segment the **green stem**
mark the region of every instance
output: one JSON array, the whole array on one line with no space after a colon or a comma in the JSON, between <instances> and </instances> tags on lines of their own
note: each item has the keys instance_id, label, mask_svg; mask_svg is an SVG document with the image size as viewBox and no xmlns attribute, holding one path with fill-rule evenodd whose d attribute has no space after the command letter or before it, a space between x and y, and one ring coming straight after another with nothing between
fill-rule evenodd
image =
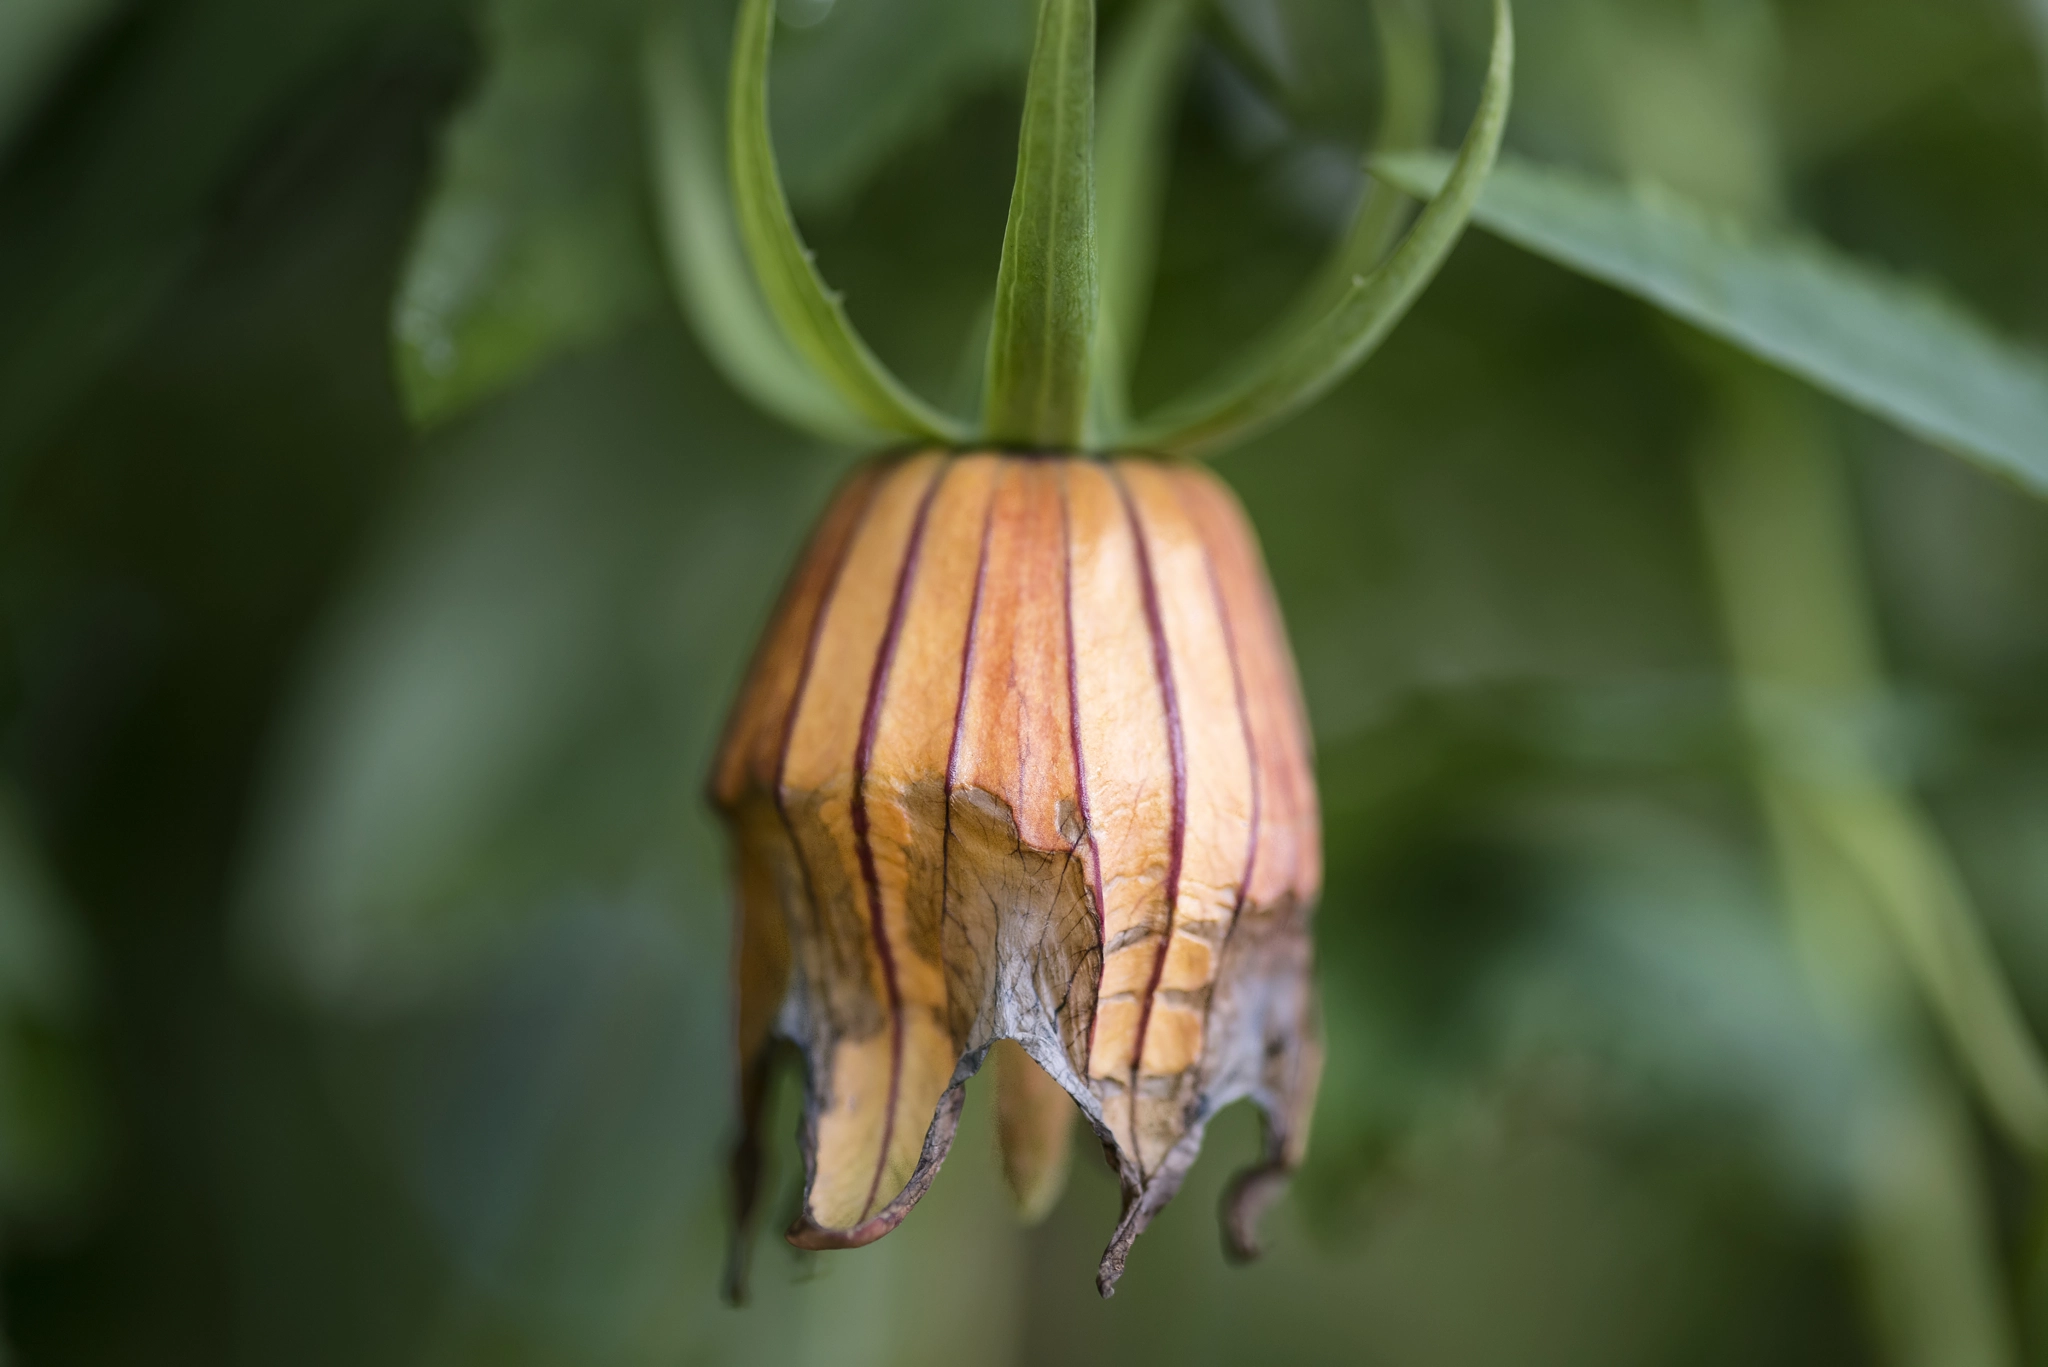
<instances>
[{"instance_id":1,"label":"green stem","mask_svg":"<svg viewBox=\"0 0 2048 1367\"><path fill-rule=\"evenodd\" d=\"M1015 182L999 271L985 395L985 435L996 444L1052 450L1080 449L1087 437L1099 303L1094 215L1095 6L1092 0L1042 0L1027 88Z\"/></svg>"}]
</instances>

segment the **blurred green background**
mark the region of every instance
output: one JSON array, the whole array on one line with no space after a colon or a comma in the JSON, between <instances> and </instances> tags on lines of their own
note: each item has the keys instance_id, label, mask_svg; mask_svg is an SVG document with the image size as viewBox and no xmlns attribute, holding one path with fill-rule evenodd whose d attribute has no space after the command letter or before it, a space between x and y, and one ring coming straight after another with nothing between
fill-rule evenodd
<instances>
[{"instance_id":1,"label":"blurred green background","mask_svg":"<svg viewBox=\"0 0 2048 1367\"><path fill-rule=\"evenodd\" d=\"M1225 1268L1213 1221L1222 1181L1257 1145L1248 1113L1224 1116L1188 1189L1139 1245L1113 1302L1091 1288L1117 1192L1089 1155L1045 1227L1015 1228L996 1179L984 1095L930 1198L870 1250L803 1257L765 1239L749 1309L718 1304L728 1090L722 852L699 782L746 651L808 522L850 460L753 414L705 362L669 293L642 81L651 0L0 0L0 1313L10 1354L29 1364L1571 1364L2046 1363L2040 1191L1867 903L1785 815L1804 745L1857 772L1884 849L1952 860L2026 1016L2048 1028L2048 514L2029 494L1726 352L1644 306L1475 231L1368 369L1309 413L1219 464L1258 522L1296 642L1318 738L1331 870L1318 928L1331 1057L1309 1163L1254 1268ZM2048 11L2039 0L1524 0L1513 149L1802 231L1945 290L2009 335L2048 340ZM1009 198L1029 0L786 0L774 78L784 171L819 261L880 353L928 394L963 401ZM1364 0L1215 0L1182 103L1140 399L1173 393L1277 314L1341 229L1381 107L1378 35ZM1445 55L1443 145L1463 135L1488 37L1482 4L1427 6ZM1827 675L1773 731L1771 682ZM714 54L731 6L681 0Z\"/></svg>"}]
</instances>

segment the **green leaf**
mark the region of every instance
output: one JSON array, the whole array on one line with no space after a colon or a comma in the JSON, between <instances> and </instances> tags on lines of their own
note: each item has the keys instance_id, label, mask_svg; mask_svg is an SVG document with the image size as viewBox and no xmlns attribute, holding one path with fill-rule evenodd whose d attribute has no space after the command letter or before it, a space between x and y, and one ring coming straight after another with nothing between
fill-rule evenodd
<instances>
[{"instance_id":1,"label":"green leaf","mask_svg":"<svg viewBox=\"0 0 2048 1367\"><path fill-rule=\"evenodd\" d=\"M1440 59L1429 23L1416 0L1374 0L1373 14L1381 41L1384 64L1384 101L1376 149L1381 154L1425 148L1433 139L1441 103ZM1406 196L1398 187L1376 178L1367 190L1366 197L1343 243L1278 334L1285 335L1306 327L1340 302L1355 278L1377 267L1400 229Z\"/></svg>"},{"instance_id":2,"label":"green leaf","mask_svg":"<svg viewBox=\"0 0 2048 1367\"><path fill-rule=\"evenodd\" d=\"M1278 346L1261 350L1231 378L1171 404L1139 426L1130 444L1170 454L1198 455L1243 440L1293 414L1322 395L1359 365L1396 325L1435 274L1462 233L1496 158L1511 99L1514 47L1512 18L1507 0L1496 0L1494 50L1476 116L1442 189L1392 255L1372 272L1355 276L1341 298L1318 321Z\"/></svg>"},{"instance_id":3,"label":"green leaf","mask_svg":"<svg viewBox=\"0 0 2048 1367\"><path fill-rule=\"evenodd\" d=\"M4 152L11 135L32 112L74 53L105 22L114 8L113 0L11 0L0 8L0 152Z\"/></svg>"},{"instance_id":4,"label":"green leaf","mask_svg":"<svg viewBox=\"0 0 2048 1367\"><path fill-rule=\"evenodd\" d=\"M744 0L734 41L729 108L729 153L742 239L761 288L794 349L809 359L852 408L877 427L915 438L956 443L965 436L963 425L922 401L896 380L856 333L838 296L827 289L799 235L778 174L769 120L768 64L775 21L775 0Z\"/></svg>"},{"instance_id":5,"label":"green leaf","mask_svg":"<svg viewBox=\"0 0 2048 1367\"><path fill-rule=\"evenodd\" d=\"M633 92L615 76L630 58L638 8L622 3L569 4L561 0L501 0L486 13L490 70L476 99L454 120L446 139L443 169L413 245L394 311L399 376L410 413L423 424L446 420L565 351L598 341L660 300L660 267L643 219Z\"/></svg>"},{"instance_id":6,"label":"green leaf","mask_svg":"<svg viewBox=\"0 0 2048 1367\"><path fill-rule=\"evenodd\" d=\"M85 951L71 911L59 895L12 790L0 784L0 1208L11 1212L42 1207L76 1193L98 1156L93 1088L80 1046L90 996Z\"/></svg>"},{"instance_id":7,"label":"green leaf","mask_svg":"<svg viewBox=\"0 0 2048 1367\"><path fill-rule=\"evenodd\" d=\"M1113 435L1127 419L1128 383L1149 311L1172 131L1171 118L1190 54L1193 29L1192 0L1149 0L1130 22L1113 51L1104 73L1096 152L1098 166L1096 220L1101 307L1096 401L1100 426Z\"/></svg>"},{"instance_id":8,"label":"green leaf","mask_svg":"<svg viewBox=\"0 0 2048 1367\"><path fill-rule=\"evenodd\" d=\"M1869 593L1862 587L1847 475L1808 390L1734 352L1716 348L1706 367L1726 415L1697 457L1700 502L1765 813L1776 831L1790 889L1800 863L1838 865L1845 888L1826 899L1842 903L1836 920L1886 939L1913 980L1988 1110L2017 1148L2038 1158L2048 1156L2048 1066L1987 937L1962 870L1935 823L1895 773L1883 739L1866 718L1888 705ZM1861 1008L1888 1023L1896 1014L1880 1004ZM1794 905L1794 916L1814 916L1815 907ZM1861 727L1839 719L1863 715Z\"/></svg>"},{"instance_id":9,"label":"green leaf","mask_svg":"<svg viewBox=\"0 0 2048 1367\"><path fill-rule=\"evenodd\" d=\"M879 437L787 342L753 280L735 226L714 103L706 91L681 13L671 10L652 23L642 69L647 92L652 171L672 281L681 307L709 358L731 384L753 402L790 425L835 442L871 444Z\"/></svg>"},{"instance_id":10,"label":"green leaf","mask_svg":"<svg viewBox=\"0 0 2048 1367\"><path fill-rule=\"evenodd\" d=\"M1658 190L1628 188L1524 162L1501 165L1478 204L1477 222L1524 248L1644 299L1863 410L2021 483L2036 494L2048 494L2048 360L2032 349L2006 340L1934 290L1853 260L1820 243L1756 231ZM1394 157L1378 164L1383 174L1414 192L1426 193L1444 178L1441 158Z\"/></svg>"},{"instance_id":11,"label":"green leaf","mask_svg":"<svg viewBox=\"0 0 2048 1367\"><path fill-rule=\"evenodd\" d=\"M1428 147L1439 117L1441 100L1440 59L1430 25L1417 0L1376 0L1371 8L1385 66L1377 154ZM1409 198L1399 187L1373 176L1339 246L1277 324L1268 330L1250 357L1274 360L1299 336L1312 329L1344 301L1355 281L1380 265L1402 225ZM1249 370L1251 361L1243 360L1239 367Z\"/></svg>"},{"instance_id":12,"label":"green leaf","mask_svg":"<svg viewBox=\"0 0 2048 1367\"><path fill-rule=\"evenodd\" d=\"M700 789L747 644L835 471L816 451L767 427L722 388L673 331L651 327L549 371L428 444L421 479L404 491L314 649L306 688L291 700L270 768L238 914L258 960L312 999L342 1013L372 1015L400 1009L486 972L551 905L653 887L716 888L716 835Z\"/></svg>"},{"instance_id":13,"label":"green leaf","mask_svg":"<svg viewBox=\"0 0 2048 1367\"><path fill-rule=\"evenodd\" d=\"M347 82L334 79L358 56L397 49L423 7L400 0L303 0L285 7L262 0L197 0L166 7L122 7L134 33L95 49L91 78L79 83L77 110L27 132L31 140L0 181L0 501L11 497L17 481L100 381L126 357L198 261L239 185L247 185L262 149L275 150ZM0 32L0 48L22 41L18 31ZM5 0L0 10L18 11L19 0Z\"/></svg>"},{"instance_id":14,"label":"green leaf","mask_svg":"<svg viewBox=\"0 0 2048 1367\"><path fill-rule=\"evenodd\" d=\"M1094 222L1094 128L1095 6L1092 0L1042 0L1025 104L1016 175L998 278L988 365L985 426L990 441L1049 449L1078 449L1086 439L1098 308Z\"/></svg>"}]
</instances>

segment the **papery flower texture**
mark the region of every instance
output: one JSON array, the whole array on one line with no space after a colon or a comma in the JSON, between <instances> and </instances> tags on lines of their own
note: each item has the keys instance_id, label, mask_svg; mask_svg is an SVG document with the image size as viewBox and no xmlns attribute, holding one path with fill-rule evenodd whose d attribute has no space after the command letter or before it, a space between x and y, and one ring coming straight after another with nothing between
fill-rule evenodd
<instances>
[{"instance_id":1,"label":"papery flower texture","mask_svg":"<svg viewBox=\"0 0 2048 1367\"><path fill-rule=\"evenodd\" d=\"M1012 1185L1027 1208L1055 1196L1073 1106L1094 1130L1123 1187L1124 1208L1098 1277L1108 1295L1135 1238L1178 1189L1217 1110L1250 1097L1266 1120L1265 1160L1238 1180L1225 1214L1228 1242L1248 1256L1257 1215L1302 1156L1321 1060L1308 928L1321 877L1320 829L1308 734L1293 662L1255 537L1229 490L1198 466L1142 459L922 454L867 463L846 481L815 531L759 646L716 764L712 792L732 835L739 892L737 1023L744 1133L735 1162L743 1224L756 1198L759 1127L775 1040L793 1042L805 1065L804 1194L791 1242L810 1249L860 1246L894 1229L930 1184L954 1136L967 1082L1002 1040L1022 1050L1006 1059L999 1126Z\"/></svg>"}]
</instances>

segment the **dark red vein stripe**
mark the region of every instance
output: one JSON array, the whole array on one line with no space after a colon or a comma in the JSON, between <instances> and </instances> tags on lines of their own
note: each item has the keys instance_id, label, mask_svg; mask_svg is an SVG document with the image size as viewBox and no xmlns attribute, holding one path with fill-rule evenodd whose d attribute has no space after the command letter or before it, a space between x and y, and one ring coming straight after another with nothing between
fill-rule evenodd
<instances>
[{"instance_id":1,"label":"dark red vein stripe","mask_svg":"<svg viewBox=\"0 0 2048 1367\"><path fill-rule=\"evenodd\" d=\"M943 820L940 911L942 922L950 903L951 803L956 788L960 753L974 667L978 654L977 633L983 602L993 521L1002 484L1008 473L1009 462L998 458L991 478L980 539L975 580L963 641L959 689L943 791Z\"/></svg>"},{"instance_id":2,"label":"dark red vein stripe","mask_svg":"<svg viewBox=\"0 0 2048 1367\"><path fill-rule=\"evenodd\" d=\"M847 528L843 542L836 550L828 579L820 594L796 680L782 724L774 770L773 799L777 813L790 840L804 887L806 904L812 911L816 933L823 937L822 913L816 895L814 877L788 809L786 797L786 774L798 720L814 669L816 658L853 548L887 476L878 470L867 475L859 510Z\"/></svg>"},{"instance_id":3,"label":"dark red vein stripe","mask_svg":"<svg viewBox=\"0 0 2048 1367\"><path fill-rule=\"evenodd\" d=\"M1168 731L1173 788L1173 800L1165 891L1166 922L1141 1004L1132 1061L1133 1090L1141 1066L1151 1013L1163 976L1175 926L1179 885L1185 849L1187 788L1184 736L1177 692L1146 535L1127 485L1113 465L1108 472L1117 490L1133 537L1142 599Z\"/></svg>"},{"instance_id":4,"label":"dark red vein stripe","mask_svg":"<svg viewBox=\"0 0 2048 1367\"><path fill-rule=\"evenodd\" d=\"M812 530L797 563L782 586L742 678L739 700L728 714L715 753L719 759L711 776L710 801L721 810L729 805L719 790L729 764L740 764L743 774L754 773L757 720L749 704L754 692L773 684L767 669L783 620L799 610L818 548L836 529L840 538L824 583L820 585L806 628L807 654L799 659L799 672L783 717L776 727L778 742L786 740L824 611L859 525L879 483L879 472L873 464L861 467L843 481ZM838 523L841 505L858 498L859 509L844 527ZM770 784L779 783L783 750L776 750L776 768L767 776Z\"/></svg>"},{"instance_id":5,"label":"dark red vein stripe","mask_svg":"<svg viewBox=\"0 0 2048 1367\"><path fill-rule=\"evenodd\" d=\"M1107 966L1106 913L1100 867L1100 855L1092 821L1082 733L1077 654L1073 609L1073 554L1069 473L1063 465L1060 474L1060 500L1062 547L1062 585L1070 713L1070 736L1075 774L1077 802L1082 826L1082 837L1089 846L1089 878L1098 930L1098 950ZM1100 1014L1099 998L1096 1011L1091 1015L1088 1048L1092 1063L1096 1027Z\"/></svg>"},{"instance_id":6,"label":"dark red vein stripe","mask_svg":"<svg viewBox=\"0 0 2048 1367\"><path fill-rule=\"evenodd\" d=\"M899 572L886 629L876 654L856 753L850 812L858 862L869 909L871 930L880 963L891 1022L891 1064L882 1139L869 1192L856 1225L864 1223L873 1210L892 1141L901 1079L904 1040L902 1001L894 953L888 937L870 830L865 784L871 764L878 725L920 555L929 512L951 466L943 462L934 473L918 507Z\"/></svg>"}]
</instances>

